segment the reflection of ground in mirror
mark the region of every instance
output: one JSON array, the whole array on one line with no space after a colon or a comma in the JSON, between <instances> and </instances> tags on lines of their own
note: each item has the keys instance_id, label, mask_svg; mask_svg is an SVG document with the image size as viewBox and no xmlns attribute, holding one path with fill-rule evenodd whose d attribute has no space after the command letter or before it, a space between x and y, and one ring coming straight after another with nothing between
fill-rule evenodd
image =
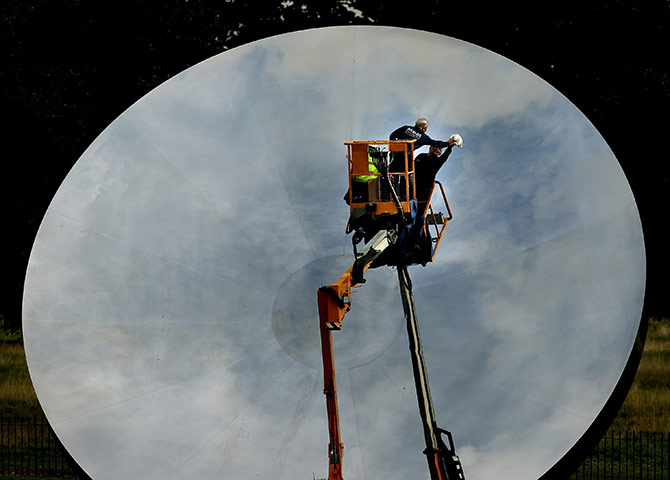
<instances>
[{"instance_id":1,"label":"reflection of ground in mirror","mask_svg":"<svg viewBox=\"0 0 670 480\"><path fill-rule=\"evenodd\" d=\"M377 358L393 344L403 328L403 316L395 271L386 266L366 271L366 282L351 295L352 309L344 318L342 330L333 333L335 362L338 369L347 369L363 365ZM353 262L353 255L338 255L320 258L304 266L287 278L278 291L272 309L272 328L277 341L289 355L299 362L309 367L319 369L322 363L317 306L317 288L335 283Z\"/></svg>"}]
</instances>

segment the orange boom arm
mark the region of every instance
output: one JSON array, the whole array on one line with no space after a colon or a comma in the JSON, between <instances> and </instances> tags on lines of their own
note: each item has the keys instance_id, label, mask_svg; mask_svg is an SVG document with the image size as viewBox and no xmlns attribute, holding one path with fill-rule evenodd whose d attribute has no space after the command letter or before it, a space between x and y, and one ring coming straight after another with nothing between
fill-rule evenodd
<instances>
[{"instance_id":1,"label":"orange boom arm","mask_svg":"<svg viewBox=\"0 0 670 480\"><path fill-rule=\"evenodd\" d=\"M324 393L326 397L326 402L328 418L329 442L328 450L329 460L329 473L328 480L343 480L342 469L343 445L341 441L333 349L332 330L341 330L343 317L349 310L351 306L350 296L354 287L353 282L362 281L362 274L390 243L393 237L388 231L381 231L366 244L355 263L344 273L336 283L318 288L317 293L324 375Z\"/></svg>"}]
</instances>

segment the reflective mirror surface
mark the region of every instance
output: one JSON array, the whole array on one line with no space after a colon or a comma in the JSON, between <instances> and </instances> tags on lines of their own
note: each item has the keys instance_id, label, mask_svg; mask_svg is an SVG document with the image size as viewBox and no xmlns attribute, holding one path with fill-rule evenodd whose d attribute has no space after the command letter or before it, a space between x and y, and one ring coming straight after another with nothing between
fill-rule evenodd
<instances>
[{"instance_id":1,"label":"reflective mirror surface","mask_svg":"<svg viewBox=\"0 0 670 480\"><path fill-rule=\"evenodd\" d=\"M396 128L427 116L431 138L444 140L457 131L464 140L439 173L454 213L434 263L410 268L433 399L440 426L452 432L468 480L537 478L549 470L583 435L606 404L628 361L640 322L645 273L642 233L634 199L615 157L593 126L566 98L537 76L495 53L454 39L413 30L378 27L338 27L296 32L242 46L191 67L142 98L111 124L80 158L59 189L41 225L29 263L24 296L24 338L30 373L42 406L57 435L84 470L95 480L127 478L166 479L316 478L327 474L327 434L316 307L316 287L335 282L353 260L350 239L344 232L349 209L341 199L347 188L346 141L384 139ZM345 479L428 478L428 474L396 274L385 267L369 271L340 332L334 332Z\"/></svg>"}]
</instances>

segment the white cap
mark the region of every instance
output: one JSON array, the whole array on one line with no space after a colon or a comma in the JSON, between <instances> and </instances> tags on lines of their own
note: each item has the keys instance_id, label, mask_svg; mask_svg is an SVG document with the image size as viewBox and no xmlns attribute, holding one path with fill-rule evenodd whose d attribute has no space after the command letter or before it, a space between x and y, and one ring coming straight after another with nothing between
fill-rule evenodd
<instances>
[{"instance_id":1,"label":"white cap","mask_svg":"<svg viewBox=\"0 0 670 480\"><path fill-rule=\"evenodd\" d=\"M463 140L461 136L458 134L452 134L450 138L450 140L452 139L454 140L456 145L460 148L462 148L463 144Z\"/></svg>"}]
</instances>

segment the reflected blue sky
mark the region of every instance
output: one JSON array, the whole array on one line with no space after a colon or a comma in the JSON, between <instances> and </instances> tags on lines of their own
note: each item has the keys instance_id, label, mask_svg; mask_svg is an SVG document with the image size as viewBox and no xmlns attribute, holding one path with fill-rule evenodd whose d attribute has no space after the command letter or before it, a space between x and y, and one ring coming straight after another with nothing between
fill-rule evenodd
<instances>
[{"instance_id":1,"label":"reflected blue sky","mask_svg":"<svg viewBox=\"0 0 670 480\"><path fill-rule=\"evenodd\" d=\"M621 375L639 324L645 273L641 228L633 197L616 159L593 126L565 97L527 70L498 55L464 42L419 31L374 27L339 27L299 32L252 43L211 58L178 75L138 101L106 129L79 160L58 191L42 225L30 261L25 291L24 332L30 372L44 410L73 457L95 478L240 478L252 469L258 476L292 479L325 470L327 439L316 320L316 285L305 281L336 282L351 251L346 232L346 140L385 139L394 128L428 116L432 138L445 139L457 132L464 136L465 148L455 150L437 178L444 183L454 215L433 265L410 268L439 426L452 430L468 478L537 478L566 453L594 420ZM425 478L427 471L395 272L386 267L368 272L370 290L357 292L343 332L335 334L346 478L364 479L401 473L408 478Z\"/></svg>"}]
</instances>

